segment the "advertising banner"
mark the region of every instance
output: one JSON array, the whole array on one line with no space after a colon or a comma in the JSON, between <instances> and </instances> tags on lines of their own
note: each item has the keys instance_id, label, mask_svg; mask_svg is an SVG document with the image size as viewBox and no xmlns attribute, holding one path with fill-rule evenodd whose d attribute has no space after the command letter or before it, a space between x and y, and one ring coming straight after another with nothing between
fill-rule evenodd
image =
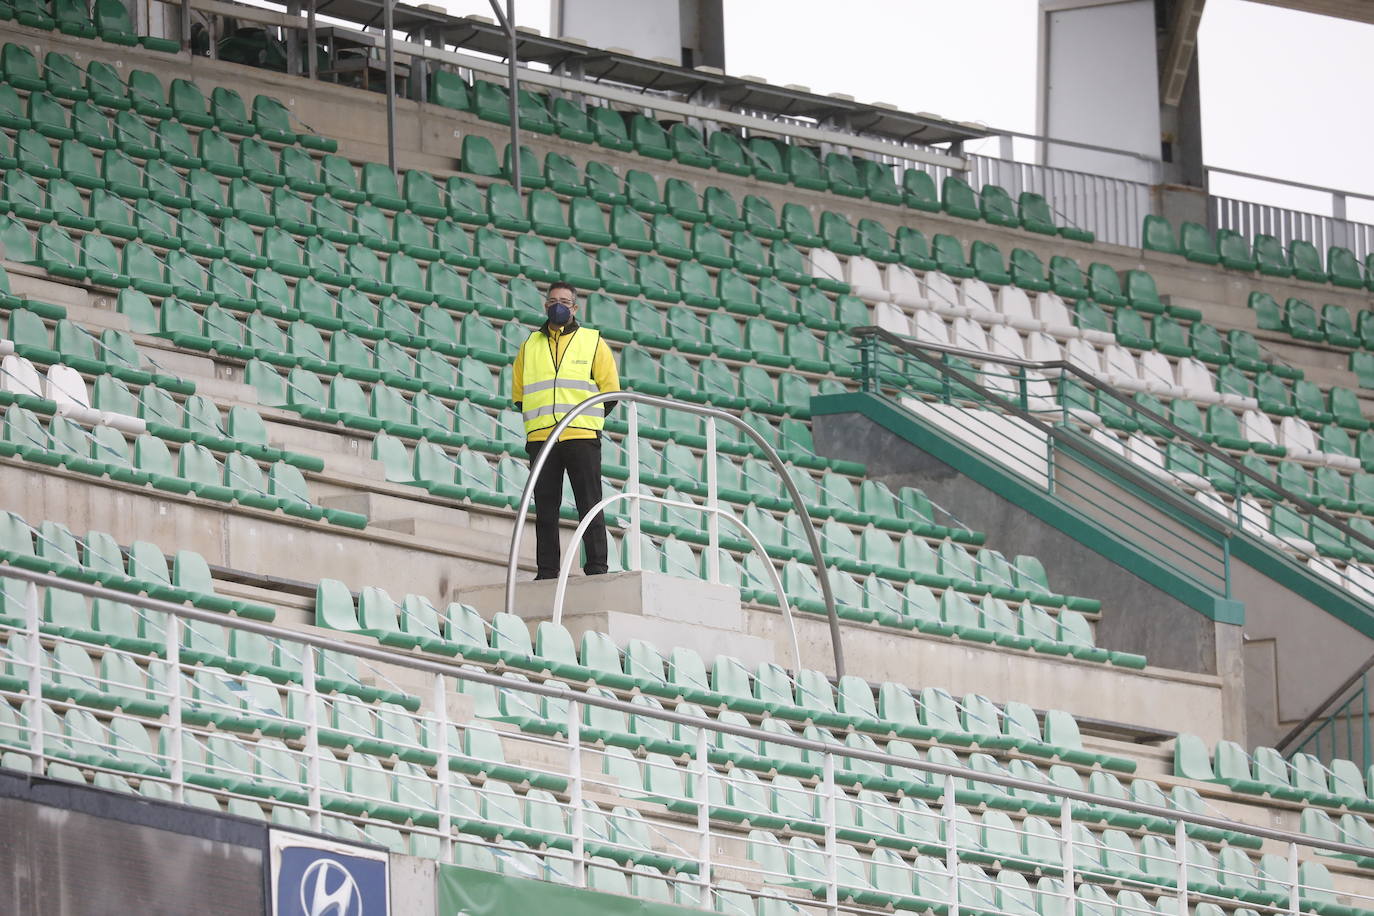
<instances>
[{"instance_id":1,"label":"advertising banner","mask_svg":"<svg viewBox=\"0 0 1374 916\"><path fill-rule=\"evenodd\" d=\"M438 870L438 916L511 916L515 914L556 914L560 916L686 916L700 911L623 896L570 887L539 880L512 877L485 871L441 864Z\"/></svg>"},{"instance_id":2,"label":"advertising banner","mask_svg":"<svg viewBox=\"0 0 1374 916\"><path fill-rule=\"evenodd\" d=\"M270 834L272 916L390 916L389 858L388 853L273 829Z\"/></svg>"}]
</instances>

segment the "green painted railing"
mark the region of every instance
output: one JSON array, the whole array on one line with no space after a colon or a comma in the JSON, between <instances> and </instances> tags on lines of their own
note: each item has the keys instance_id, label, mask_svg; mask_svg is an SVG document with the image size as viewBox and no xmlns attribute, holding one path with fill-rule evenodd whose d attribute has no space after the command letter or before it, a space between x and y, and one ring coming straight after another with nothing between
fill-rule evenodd
<instances>
[{"instance_id":1,"label":"green painted railing","mask_svg":"<svg viewBox=\"0 0 1374 916\"><path fill-rule=\"evenodd\" d=\"M1010 480L993 481L994 490L1026 508L1030 490L1044 497L1037 512L1061 528L1073 528L1084 541L1104 549L1106 536L1116 541L1110 557L1154 582L1165 574L1191 586L1187 603L1211 615L1220 599L1231 599L1227 525L1165 483L1153 479L1068 423L1070 415L1050 416L1058 404L1036 364L1018 365L1012 360L975 367L956 350L929 348L877 329L857 330L863 390L915 411L934 436L942 435L981 463L991 461L1015 476ZM968 470L968 458L958 456L951 463Z\"/></svg>"},{"instance_id":2,"label":"green painted railing","mask_svg":"<svg viewBox=\"0 0 1374 916\"><path fill-rule=\"evenodd\" d=\"M1233 458L1211 441L1175 423L1164 403L1147 394L1132 396L1069 363L1033 361L918 342L875 327L855 329L862 391L920 413L926 440L947 439L981 461L990 461L1019 478L1021 490L1087 517L1149 564L1226 602L1231 598L1231 564L1237 557L1368 635L1374 635L1374 606L1347 589L1341 569L1322 552L1344 559L1374 555L1374 542L1299 493ZM1105 431L1143 434L1131 443L1136 451L1128 455L1119 440L1101 434ZM1258 498L1275 507L1267 513Z\"/></svg>"},{"instance_id":3,"label":"green painted railing","mask_svg":"<svg viewBox=\"0 0 1374 916\"><path fill-rule=\"evenodd\" d=\"M1351 760L1359 764L1361 772L1367 773L1374 760L1374 736L1371 732L1370 707L1370 682L1374 661L1373 656L1311 714L1291 730L1275 747L1289 759L1300 753L1312 754L1325 763L1337 757Z\"/></svg>"}]
</instances>

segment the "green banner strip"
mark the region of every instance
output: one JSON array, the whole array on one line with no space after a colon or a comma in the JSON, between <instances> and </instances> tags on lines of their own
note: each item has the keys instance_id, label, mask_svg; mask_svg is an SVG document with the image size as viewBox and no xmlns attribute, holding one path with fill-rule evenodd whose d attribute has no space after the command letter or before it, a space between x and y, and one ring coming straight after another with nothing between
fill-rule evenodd
<instances>
[{"instance_id":1,"label":"green banner strip","mask_svg":"<svg viewBox=\"0 0 1374 916\"><path fill-rule=\"evenodd\" d=\"M570 887L545 881L514 877L454 865L440 864L438 868L438 916L534 916L540 914L563 916L687 916L701 911L641 899Z\"/></svg>"}]
</instances>

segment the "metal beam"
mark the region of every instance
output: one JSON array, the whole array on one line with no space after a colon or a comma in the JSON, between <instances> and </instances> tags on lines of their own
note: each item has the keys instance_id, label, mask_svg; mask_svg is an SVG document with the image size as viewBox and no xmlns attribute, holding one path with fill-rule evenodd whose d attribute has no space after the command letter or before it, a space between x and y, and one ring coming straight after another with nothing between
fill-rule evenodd
<instances>
[{"instance_id":1,"label":"metal beam","mask_svg":"<svg viewBox=\"0 0 1374 916\"><path fill-rule=\"evenodd\" d=\"M1366 0L1251 0L1255 2L1290 9L1302 12L1348 20L1374 24L1374 5Z\"/></svg>"},{"instance_id":2,"label":"metal beam","mask_svg":"<svg viewBox=\"0 0 1374 916\"><path fill-rule=\"evenodd\" d=\"M396 138L395 73L394 16L395 0L383 0L383 23L385 47L385 83L387 126L387 141L388 165L394 176L397 171ZM364 69L365 79L368 70Z\"/></svg>"},{"instance_id":3,"label":"metal beam","mask_svg":"<svg viewBox=\"0 0 1374 916\"><path fill-rule=\"evenodd\" d=\"M1197 34L1206 0L1176 0L1169 29L1168 46L1166 53L1160 64L1160 100L1162 105L1177 107L1181 102L1188 76L1196 56Z\"/></svg>"},{"instance_id":4,"label":"metal beam","mask_svg":"<svg viewBox=\"0 0 1374 916\"><path fill-rule=\"evenodd\" d=\"M509 105L510 139L509 153L511 182L518 197L522 196L522 184L519 135L519 104L518 49L515 22L514 0L507 0L506 10L503 12L497 0L489 0L490 5L498 21L507 34L509 45L507 53L507 69Z\"/></svg>"}]
</instances>

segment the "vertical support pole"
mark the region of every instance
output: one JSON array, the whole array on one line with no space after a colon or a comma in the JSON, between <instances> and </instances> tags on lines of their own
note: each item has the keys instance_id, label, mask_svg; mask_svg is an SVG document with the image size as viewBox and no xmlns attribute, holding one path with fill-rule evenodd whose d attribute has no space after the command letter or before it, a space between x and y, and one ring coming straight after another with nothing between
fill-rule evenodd
<instances>
[{"instance_id":1,"label":"vertical support pole","mask_svg":"<svg viewBox=\"0 0 1374 916\"><path fill-rule=\"evenodd\" d=\"M385 57L385 88L386 100L388 165L394 176L397 171L396 142L395 71L394 24L394 12L395 0L383 0L384 53Z\"/></svg>"},{"instance_id":2,"label":"vertical support pole","mask_svg":"<svg viewBox=\"0 0 1374 916\"><path fill-rule=\"evenodd\" d=\"M1224 596L1229 599L1232 595L1231 552L1231 537L1227 534L1223 533L1221 538L1222 556L1222 567Z\"/></svg>"},{"instance_id":3,"label":"vertical support pole","mask_svg":"<svg viewBox=\"0 0 1374 916\"><path fill-rule=\"evenodd\" d=\"M1362 759L1361 772L1367 772L1370 763L1371 747L1370 720L1368 685L1368 674L1366 671L1361 680L1361 717Z\"/></svg>"},{"instance_id":4,"label":"vertical support pole","mask_svg":"<svg viewBox=\"0 0 1374 916\"><path fill-rule=\"evenodd\" d=\"M180 657L181 627L185 624L175 615L169 613L166 617L165 637L166 641L166 655L169 672L168 679L169 728L173 747L170 764L170 772L174 800L179 803L184 800L184 757L183 690L184 683Z\"/></svg>"},{"instance_id":5,"label":"vertical support pole","mask_svg":"<svg viewBox=\"0 0 1374 916\"><path fill-rule=\"evenodd\" d=\"M310 809L311 829L320 832L322 818L320 776L320 755L318 709L319 698L316 687L316 671L317 649L307 645L302 664L302 689L306 706L306 736L308 804ZM446 734L442 740L447 740Z\"/></svg>"},{"instance_id":6,"label":"vertical support pole","mask_svg":"<svg viewBox=\"0 0 1374 916\"><path fill-rule=\"evenodd\" d=\"M942 815L944 822L946 850L946 868L949 885L949 913L953 916L959 916L960 908L960 897L958 873L958 849L955 776L945 775L944 782L942 809Z\"/></svg>"},{"instance_id":7,"label":"vertical support pole","mask_svg":"<svg viewBox=\"0 0 1374 916\"><path fill-rule=\"evenodd\" d=\"M191 41L191 13L189 0L181 0L180 9L180 51L185 52L190 51ZM214 52L214 44L212 35L211 50L211 57L217 56Z\"/></svg>"},{"instance_id":8,"label":"vertical support pole","mask_svg":"<svg viewBox=\"0 0 1374 916\"><path fill-rule=\"evenodd\" d=\"M1073 819L1072 800L1065 796L1061 801L1061 813L1060 818L1062 835L1061 852L1063 863L1063 879L1065 888L1066 902L1064 912L1072 916L1077 913L1075 859L1073 837Z\"/></svg>"},{"instance_id":9,"label":"vertical support pole","mask_svg":"<svg viewBox=\"0 0 1374 916\"><path fill-rule=\"evenodd\" d=\"M1331 195L1332 199L1332 218L1331 222L1332 230L1329 244L1352 248L1351 226L1348 220L1348 200L1345 194L1339 191L1333 191Z\"/></svg>"},{"instance_id":10,"label":"vertical support pole","mask_svg":"<svg viewBox=\"0 0 1374 916\"><path fill-rule=\"evenodd\" d=\"M699 881L701 886L700 907L707 910L713 910L712 894L711 865L712 857L710 827L710 786L709 753L707 731L704 727L697 730L695 754L693 765L695 773L694 788L697 816L696 826L699 837L698 855L699 863Z\"/></svg>"},{"instance_id":11,"label":"vertical support pole","mask_svg":"<svg viewBox=\"0 0 1374 916\"><path fill-rule=\"evenodd\" d=\"M1188 865L1186 823L1180 819L1176 822L1175 833L1175 845L1177 857L1178 916L1189 916L1188 895L1189 872Z\"/></svg>"},{"instance_id":12,"label":"vertical support pole","mask_svg":"<svg viewBox=\"0 0 1374 916\"><path fill-rule=\"evenodd\" d=\"M628 466L627 491L632 495L630 501L631 507L630 526L626 536L629 540L626 565L631 572L641 570L641 517L639 445L638 422L639 402L629 401L626 456Z\"/></svg>"},{"instance_id":13,"label":"vertical support pole","mask_svg":"<svg viewBox=\"0 0 1374 916\"><path fill-rule=\"evenodd\" d=\"M824 840L824 847L826 862L826 905L832 916L838 913L837 819L835 771L835 753L827 751L824 757L823 770Z\"/></svg>"},{"instance_id":14,"label":"vertical support pole","mask_svg":"<svg viewBox=\"0 0 1374 916\"><path fill-rule=\"evenodd\" d=\"M707 506L711 511L707 512L708 544L707 560L708 566L708 581L713 584L720 584L720 573L719 518L716 510L718 506L718 489L719 483L716 465L717 447L717 433L715 417L707 416L706 421Z\"/></svg>"},{"instance_id":15,"label":"vertical support pole","mask_svg":"<svg viewBox=\"0 0 1374 916\"><path fill-rule=\"evenodd\" d=\"M435 740L438 751L437 769L439 830L441 835L441 862L454 862L451 817L449 732L450 726L447 705L447 678L441 674L434 674L434 704L437 736Z\"/></svg>"},{"instance_id":16,"label":"vertical support pole","mask_svg":"<svg viewBox=\"0 0 1374 916\"><path fill-rule=\"evenodd\" d=\"M1300 909L1300 870L1297 844L1289 842L1288 861L1290 877L1289 889L1288 912L1294 916L1298 916Z\"/></svg>"},{"instance_id":17,"label":"vertical support pole","mask_svg":"<svg viewBox=\"0 0 1374 916\"><path fill-rule=\"evenodd\" d=\"M301 71L301 48L300 43L297 39L298 35L298 29L292 28L287 30L287 72L292 75L299 75ZM290 15L297 18L300 14L300 0L289 0L286 11Z\"/></svg>"},{"instance_id":18,"label":"vertical support pole","mask_svg":"<svg viewBox=\"0 0 1374 916\"><path fill-rule=\"evenodd\" d=\"M518 197L522 195L519 131L519 107L518 44L515 20L515 0L507 0L506 9L502 10L499 0L488 0L498 22L505 30L509 42L508 51L508 81L510 136L509 156L510 162L510 178Z\"/></svg>"},{"instance_id":19,"label":"vertical support pole","mask_svg":"<svg viewBox=\"0 0 1374 916\"><path fill-rule=\"evenodd\" d=\"M875 336L870 335L860 339L859 348L862 390L867 393L875 393L878 389L875 368L875 349L878 341Z\"/></svg>"},{"instance_id":20,"label":"vertical support pole","mask_svg":"<svg viewBox=\"0 0 1374 916\"><path fill-rule=\"evenodd\" d=\"M316 25L316 0L308 0L307 25L307 71L311 81L319 79Z\"/></svg>"},{"instance_id":21,"label":"vertical support pole","mask_svg":"<svg viewBox=\"0 0 1374 916\"><path fill-rule=\"evenodd\" d=\"M42 773L46 770L44 758L45 752L43 689L43 653L40 641L40 632L38 587L30 581L25 589L25 631L28 644L26 662L29 668L28 691L30 710L28 725L30 736L30 745L35 772Z\"/></svg>"},{"instance_id":22,"label":"vertical support pole","mask_svg":"<svg viewBox=\"0 0 1374 916\"><path fill-rule=\"evenodd\" d=\"M569 756L569 803L571 807L571 823L574 887L586 887L585 815L583 774L582 770L580 732L581 704L574 698L570 698L568 703L567 734L567 748Z\"/></svg>"}]
</instances>

